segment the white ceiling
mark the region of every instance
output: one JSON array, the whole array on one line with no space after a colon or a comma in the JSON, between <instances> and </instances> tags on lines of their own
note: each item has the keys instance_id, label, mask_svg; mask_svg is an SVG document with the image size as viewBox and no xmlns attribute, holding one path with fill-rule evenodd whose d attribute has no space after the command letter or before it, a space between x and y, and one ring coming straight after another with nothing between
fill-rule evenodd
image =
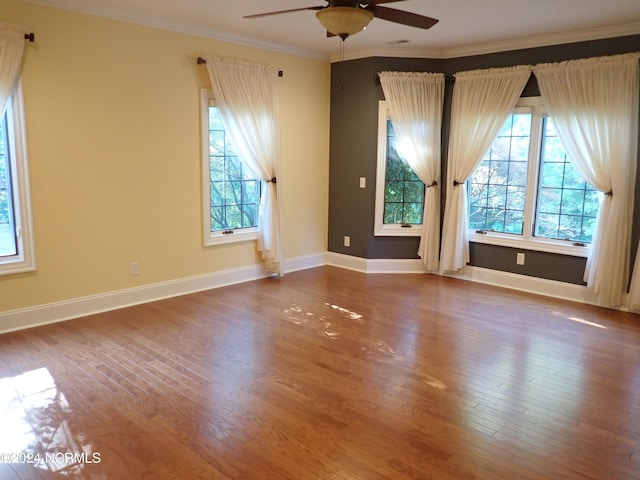
<instances>
[{"instance_id":1,"label":"white ceiling","mask_svg":"<svg viewBox=\"0 0 640 480\"><path fill-rule=\"evenodd\" d=\"M511 49L538 46L640 33L640 0L402 0L385 6L437 18L440 22L427 31L374 19L365 31L347 39L342 52L339 37L327 38L313 11L303 11L249 20L241 18L249 14L327 4L323 0L26 0L36 3L147 25L277 50L309 57L334 60L377 55L443 58Z\"/></svg>"}]
</instances>

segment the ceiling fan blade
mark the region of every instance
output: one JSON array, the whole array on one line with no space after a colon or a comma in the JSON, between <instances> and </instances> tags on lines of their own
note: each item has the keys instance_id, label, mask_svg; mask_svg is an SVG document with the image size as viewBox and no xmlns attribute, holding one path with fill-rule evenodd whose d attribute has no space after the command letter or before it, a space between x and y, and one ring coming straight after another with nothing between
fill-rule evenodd
<instances>
[{"instance_id":1,"label":"ceiling fan blade","mask_svg":"<svg viewBox=\"0 0 640 480\"><path fill-rule=\"evenodd\" d=\"M375 17L392 22L423 29L429 29L439 21L433 18L424 16L410 12L384 7L371 5L364 8L374 14Z\"/></svg>"},{"instance_id":2,"label":"ceiling fan blade","mask_svg":"<svg viewBox=\"0 0 640 480\"><path fill-rule=\"evenodd\" d=\"M300 11L313 10L320 10L326 8L323 6L315 6L311 7L305 7L292 9L284 10L269 12L264 13L245 16L242 18L248 19L259 18L287 13Z\"/></svg>"}]
</instances>

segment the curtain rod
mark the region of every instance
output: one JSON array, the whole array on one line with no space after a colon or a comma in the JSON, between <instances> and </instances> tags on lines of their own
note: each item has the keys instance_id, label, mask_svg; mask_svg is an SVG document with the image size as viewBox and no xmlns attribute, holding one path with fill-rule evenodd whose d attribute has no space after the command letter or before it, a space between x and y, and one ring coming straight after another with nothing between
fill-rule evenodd
<instances>
[{"instance_id":1,"label":"curtain rod","mask_svg":"<svg viewBox=\"0 0 640 480\"><path fill-rule=\"evenodd\" d=\"M33 33L25 33L24 38L25 40L29 40L29 42L34 42L35 40L35 34Z\"/></svg>"},{"instance_id":2,"label":"curtain rod","mask_svg":"<svg viewBox=\"0 0 640 480\"><path fill-rule=\"evenodd\" d=\"M197 63L198 65L205 64L207 63L206 59L202 58L203 57L198 57L197 59ZM278 75L279 77L283 77L283 72L282 70L278 70Z\"/></svg>"}]
</instances>

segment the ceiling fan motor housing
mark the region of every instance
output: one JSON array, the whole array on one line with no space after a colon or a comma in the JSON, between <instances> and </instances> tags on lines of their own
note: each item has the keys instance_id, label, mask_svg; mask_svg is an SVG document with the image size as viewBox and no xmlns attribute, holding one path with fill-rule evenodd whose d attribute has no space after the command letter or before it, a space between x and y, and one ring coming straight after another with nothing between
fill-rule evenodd
<instances>
[{"instance_id":1,"label":"ceiling fan motor housing","mask_svg":"<svg viewBox=\"0 0 640 480\"><path fill-rule=\"evenodd\" d=\"M325 29L329 32L340 37L344 40L350 35L355 34L364 30L374 17L373 13L367 10L358 7L346 6L335 6L316 11L316 16Z\"/></svg>"}]
</instances>

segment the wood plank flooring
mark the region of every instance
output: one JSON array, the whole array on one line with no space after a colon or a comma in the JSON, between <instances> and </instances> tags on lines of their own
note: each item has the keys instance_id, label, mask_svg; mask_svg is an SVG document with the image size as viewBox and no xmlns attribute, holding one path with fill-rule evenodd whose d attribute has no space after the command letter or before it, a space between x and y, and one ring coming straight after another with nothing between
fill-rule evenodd
<instances>
[{"instance_id":1,"label":"wood plank flooring","mask_svg":"<svg viewBox=\"0 0 640 480\"><path fill-rule=\"evenodd\" d=\"M640 479L640 316L429 275L368 275L332 267L324 267L175 298L0 336L0 479L148 479L437 480Z\"/></svg>"}]
</instances>

